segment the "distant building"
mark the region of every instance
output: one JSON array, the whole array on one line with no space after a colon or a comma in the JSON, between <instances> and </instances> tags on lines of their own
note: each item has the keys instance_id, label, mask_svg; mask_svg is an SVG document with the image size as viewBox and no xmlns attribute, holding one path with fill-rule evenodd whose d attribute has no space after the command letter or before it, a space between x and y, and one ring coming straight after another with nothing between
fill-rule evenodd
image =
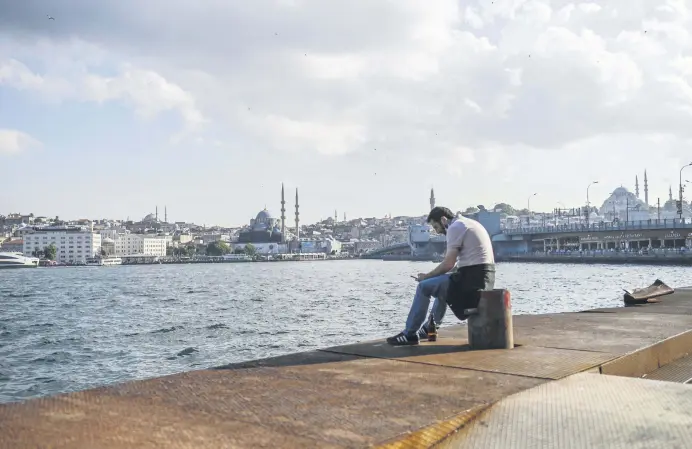
<instances>
[{"instance_id":1,"label":"distant building","mask_svg":"<svg viewBox=\"0 0 692 449\"><path fill-rule=\"evenodd\" d=\"M8 240L7 240L0 244L0 252L23 252L23 239L19 238L13 238Z\"/></svg>"},{"instance_id":2,"label":"distant building","mask_svg":"<svg viewBox=\"0 0 692 449\"><path fill-rule=\"evenodd\" d=\"M156 256L165 257L168 244L167 239L161 237L136 234L124 234L119 236L115 241L115 255L135 255Z\"/></svg>"},{"instance_id":3,"label":"distant building","mask_svg":"<svg viewBox=\"0 0 692 449\"><path fill-rule=\"evenodd\" d=\"M249 226L239 232L238 237L237 244L244 244L251 243L256 246L256 244L271 244L286 243L288 239L286 227L285 202L284 187L282 183L281 194L281 215L280 219L275 218L267 209L266 207L257 214L255 218L250 220ZM295 213L295 234L297 240L299 237L299 216L298 193L296 188ZM272 244L272 247L266 246L267 251L272 252L277 251L277 246ZM281 248L286 247L283 244Z\"/></svg>"},{"instance_id":4,"label":"distant building","mask_svg":"<svg viewBox=\"0 0 692 449\"><path fill-rule=\"evenodd\" d=\"M221 242L230 243L230 235L227 234L212 233L208 234L205 234L201 236L202 243L206 245L215 242Z\"/></svg>"},{"instance_id":5,"label":"distant building","mask_svg":"<svg viewBox=\"0 0 692 449\"><path fill-rule=\"evenodd\" d=\"M52 244L56 247L56 261L63 263L84 263L88 257L93 257L99 255L101 250L101 235L93 232L90 227L82 226L50 226L52 227L34 228L25 234L22 252L26 255L31 255L36 251L41 251Z\"/></svg>"},{"instance_id":6,"label":"distant building","mask_svg":"<svg viewBox=\"0 0 692 449\"><path fill-rule=\"evenodd\" d=\"M616 219L634 221L645 220L649 220L649 206L634 193L630 192L624 187L617 187L603 203L599 210L600 215L611 219Z\"/></svg>"},{"instance_id":7,"label":"distant building","mask_svg":"<svg viewBox=\"0 0 692 449\"><path fill-rule=\"evenodd\" d=\"M250 226L239 233L238 239L238 243L282 243L282 237L279 219L275 219L266 208L257 214L256 218L250 221Z\"/></svg>"},{"instance_id":8,"label":"distant building","mask_svg":"<svg viewBox=\"0 0 692 449\"><path fill-rule=\"evenodd\" d=\"M28 225L32 225L34 221L34 213L26 215L16 213L11 213L5 217L4 221L4 225L10 227L15 226Z\"/></svg>"},{"instance_id":9,"label":"distant building","mask_svg":"<svg viewBox=\"0 0 692 449\"><path fill-rule=\"evenodd\" d=\"M149 256L157 256L162 257L166 256L167 248L171 241L171 237L142 234L135 234L127 232L121 233L114 230L102 230L101 233L103 237L103 246L105 251L109 254L120 256L140 255Z\"/></svg>"}]
</instances>

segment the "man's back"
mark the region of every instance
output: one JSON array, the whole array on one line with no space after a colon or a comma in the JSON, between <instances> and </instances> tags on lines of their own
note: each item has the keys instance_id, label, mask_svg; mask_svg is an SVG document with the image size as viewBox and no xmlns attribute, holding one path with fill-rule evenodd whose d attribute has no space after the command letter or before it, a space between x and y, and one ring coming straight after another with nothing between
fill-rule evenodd
<instances>
[{"instance_id":1,"label":"man's back","mask_svg":"<svg viewBox=\"0 0 692 449\"><path fill-rule=\"evenodd\" d=\"M448 226L446 239L448 247L455 247L460 248L459 254L457 258L456 267L460 267L484 264L494 264L494 257L492 245L490 237L487 231L478 221L464 217L460 217Z\"/></svg>"}]
</instances>

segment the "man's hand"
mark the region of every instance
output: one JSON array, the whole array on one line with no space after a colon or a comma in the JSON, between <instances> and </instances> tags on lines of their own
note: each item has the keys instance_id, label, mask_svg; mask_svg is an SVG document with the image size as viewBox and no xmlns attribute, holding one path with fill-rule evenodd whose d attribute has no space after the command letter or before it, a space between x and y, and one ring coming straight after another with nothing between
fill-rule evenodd
<instances>
[{"instance_id":1,"label":"man's hand","mask_svg":"<svg viewBox=\"0 0 692 449\"><path fill-rule=\"evenodd\" d=\"M418 273L416 278L418 282L420 282L428 278L426 273Z\"/></svg>"}]
</instances>

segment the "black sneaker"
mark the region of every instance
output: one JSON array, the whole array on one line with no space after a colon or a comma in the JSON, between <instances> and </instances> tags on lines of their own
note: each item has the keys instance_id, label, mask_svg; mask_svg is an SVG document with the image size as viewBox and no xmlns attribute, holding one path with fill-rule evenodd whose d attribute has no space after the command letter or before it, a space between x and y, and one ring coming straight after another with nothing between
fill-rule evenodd
<instances>
[{"instance_id":1,"label":"black sneaker","mask_svg":"<svg viewBox=\"0 0 692 449\"><path fill-rule=\"evenodd\" d=\"M411 334L407 334L402 332L394 336L387 338L387 343L391 345L397 346L414 345L418 345L420 340L418 334L419 333Z\"/></svg>"},{"instance_id":2,"label":"black sneaker","mask_svg":"<svg viewBox=\"0 0 692 449\"><path fill-rule=\"evenodd\" d=\"M427 330L425 326L422 326L417 333L419 340L423 340L428 338Z\"/></svg>"},{"instance_id":3,"label":"black sneaker","mask_svg":"<svg viewBox=\"0 0 692 449\"><path fill-rule=\"evenodd\" d=\"M438 333L434 332L430 335L429 330L425 325L417 332L417 335L420 341L425 340L432 342L437 341L437 334Z\"/></svg>"}]
</instances>

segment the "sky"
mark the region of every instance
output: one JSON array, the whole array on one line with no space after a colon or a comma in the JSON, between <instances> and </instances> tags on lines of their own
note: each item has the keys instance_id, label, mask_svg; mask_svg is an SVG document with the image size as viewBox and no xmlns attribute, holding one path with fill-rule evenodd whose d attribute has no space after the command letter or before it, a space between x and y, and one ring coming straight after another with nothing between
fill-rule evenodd
<instances>
[{"instance_id":1,"label":"sky","mask_svg":"<svg viewBox=\"0 0 692 449\"><path fill-rule=\"evenodd\" d=\"M427 214L431 187L439 204L455 209L504 202L534 210L585 205L588 184L592 203L600 204L618 185L633 190L636 175L643 192L643 172L648 171L650 201L667 199L670 184L675 192L680 168L692 159L692 4L683 0L612 0L595 3L554 0L329 0L210 0L184 1L0 0L0 174L0 214L15 212L70 218L138 218L166 206L169 220L229 226L245 224L265 207L280 216L280 184L285 185L289 221L293 219L295 188L299 189L302 224L338 214L339 218ZM692 167L684 175L692 181Z\"/></svg>"}]
</instances>

